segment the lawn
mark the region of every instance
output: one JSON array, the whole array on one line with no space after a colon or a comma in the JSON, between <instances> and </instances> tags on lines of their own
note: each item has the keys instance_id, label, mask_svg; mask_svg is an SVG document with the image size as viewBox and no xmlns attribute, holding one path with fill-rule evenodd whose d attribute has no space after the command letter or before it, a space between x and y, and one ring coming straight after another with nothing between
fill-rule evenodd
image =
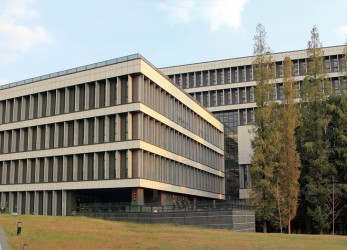
<instances>
[{"instance_id":1,"label":"lawn","mask_svg":"<svg viewBox=\"0 0 347 250\"><path fill-rule=\"evenodd\" d=\"M3 226L9 237L9 242L13 249L22 249L23 244L27 244L31 250L50 249L124 249L241 249L245 250L262 249L347 249L347 237L343 236L320 235L297 235L250 233L241 233L228 230L218 230L203 228L185 226L140 224L123 222L115 222L89 218L79 217L58 217L48 216L26 215L15 217L8 215L0 215L0 224ZM23 225L22 236L16 236L16 221L21 221Z\"/></svg>"}]
</instances>

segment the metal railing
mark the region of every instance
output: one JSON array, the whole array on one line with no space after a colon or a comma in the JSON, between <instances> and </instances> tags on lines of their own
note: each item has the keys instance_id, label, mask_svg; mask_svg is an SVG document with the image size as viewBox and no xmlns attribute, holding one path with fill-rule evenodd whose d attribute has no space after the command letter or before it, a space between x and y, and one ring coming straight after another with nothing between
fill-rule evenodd
<instances>
[{"instance_id":1,"label":"metal railing","mask_svg":"<svg viewBox=\"0 0 347 250\"><path fill-rule=\"evenodd\" d=\"M79 214L90 213L106 213L129 212L158 213L176 212L185 211L183 212L196 211L223 210L229 211L234 210L245 211L252 210L250 206L245 203L235 202L216 201L214 202L199 202L195 203L191 202L182 202L175 204L148 203L143 205L136 205L129 203L122 202L118 203L81 203L76 212Z\"/></svg>"}]
</instances>

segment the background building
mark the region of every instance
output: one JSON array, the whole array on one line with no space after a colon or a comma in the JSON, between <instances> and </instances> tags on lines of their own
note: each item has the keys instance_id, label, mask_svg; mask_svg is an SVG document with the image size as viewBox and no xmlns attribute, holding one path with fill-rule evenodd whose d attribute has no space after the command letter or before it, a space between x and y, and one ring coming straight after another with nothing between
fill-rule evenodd
<instances>
[{"instance_id":1,"label":"background building","mask_svg":"<svg viewBox=\"0 0 347 250\"><path fill-rule=\"evenodd\" d=\"M169 67L159 69L177 84L214 114L225 126L225 161L226 195L226 199L244 199L248 197L248 192L247 187L250 181L249 168L251 161L252 150L250 141L251 137L248 124L254 120L254 110L256 107L254 97L254 87L256 83L253 79L253 68L252 66L255 56L245 57ZM278 100L283 99L283 62L285 57L290 57L294 65L294 75L297 82L297 89L299 89L305 76L307 68L307 51L304 50L272 54L275 62L275 71L276 83L273 90L273 99ZM343 57L343 50L346 46L336 46L324 48L325 60L326 69L332 89L336 94L341 91L339 78L341 75L340 71L344 62Z\"/></svg>"},{"instance_id":2,"label":"background building","mask_svg":"<svg viewBox=\"0 0 347 250\"><path fill-rule=\"evenodd\" d=\"M0 196L1 206L11 213L16 211L20 214L68 215L83 202L130 202L137 204L157 202L173 204L183 202L190 204L199 199L225 199L223 125L209 112L181 89L174 84L139 54L129 56L80 67L18 82L0 87Z\"/></svg>"}]
</instances>

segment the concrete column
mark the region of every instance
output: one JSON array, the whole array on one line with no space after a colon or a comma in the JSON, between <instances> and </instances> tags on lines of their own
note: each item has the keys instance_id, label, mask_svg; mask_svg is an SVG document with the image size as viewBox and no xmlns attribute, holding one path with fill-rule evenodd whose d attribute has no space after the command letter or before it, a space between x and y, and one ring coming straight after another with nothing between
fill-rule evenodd
<instances>
[{"instance_id":1,"label":"concrete column","mask_svg":"<svg viewBox=\"0 0 347 250\"><path fill-rule=\"evenodd\" d=\"M98 180L99 178L98 174L99 160L98 162L99 158L97 153L94 153L93 162L94 167L93 170L93 180Z\"/></svg>"},{"instance_id":2,"label":"concrete column","mask_svg":"<svg viewBox=\"0 0 347 250\"><path fill-rule=\"evenodd\" d=\"M107 116L105 117L104 126L104 141L105 143L110 141L110 130L109 132L110 128L109 130L110 126L110 120L109 116Z\"/></svg>"},{"instance_id":3,"label":"concrete column","mask_svg":"<svg viewBox=\"0 0 347 250\"><path fill-rule=\"evenodd\" d=\"M87 154L84 154L83 157L83 180L88 180L88 158Z\"/></svg>"},{"instance_id":4,"label":"concrete column","mask_svg":"<svg viewBox=\"0 0 347 250\"><path fill-rule=\"evenodd\" d=\"M78 129L79 130L78 122L76 119L74 122L74 144L72 145L77 146L78 144L78 137L79 133Z\"/></svg>"},{"instance_id":5,"label":"concrete column","mask_svg":"<svg viewBox=\"0 0 347 250\"><path fill-rule=\"evenodd\" d=\"M26 192L26 196L24 197L26 197L25 206L25 214L30 214L30 197L31 193L30 192Z\"/></svg>"},{"instance_id":6,"label":"concrete column","mask_svg":"<svg viewBox=\"0 0 347 250\"><path fill-rule=\"evenodd\" d=\"M8 203L9 207L9 212L11 215L14 211L14 194L13 192L9 192L9 205Z\"/></svg>"},{"instance_id":7,"label":"concrete column","mask_svg":"<svg viewBox=\"0 0 347 250\"><path fill-rule=\"evenodd\" d=\"M19 184L23 183L23 160L19 160L18 167L18 182Z\"/></svg>"},{"instance_id":8,"label":"concrete column","mask_svg":"<svg viewBox=\"0 0 347 250\"><path fill-rule=\"evenodd\" d=\"M26 183L30 183L31 181L31 161L28 159L26 159L27 163L26 165L27 171L26 170L27 175L25 176L26 180L25 179Z\"/></svg>"},{"instance_id":9,"label":"concrete column","mask_svg":"<svg viewBox=\"0 0 347 250\"><path fill-rule=\"evenodd\" d=\"M34 211L35 215L38 215L39 213L39 194L36 190L34 193Z\"/></svg>"},{"instance_id":10,"label":"concrete column","mask_svg":"<svg viewBox=\"0 0 347 250\"><path fill-rule=\"evenodd\" d=\"M94 129L94 143L99 143L99 124L100 126L99 118L97 117L95 117L94 124L95 122L94 126L95 124Z\"/></svg>"},{"instance_id":11,"label":"concrete column","mask_svg":"<svg viewBox=\"0 0 347 250\"><path fill-rule=\"evenodd\" d=\"M45 125L45 143L44 147L45 149L49 149L50 143L50 132L51 128L50 125Z\"/></svg>"},{"instance_id":12,"label":"concrete column","mask_svg":"<svg viewBox=\"0 0 347 250\"><path fill-rule=\"evenodd\" d=\"M34 165L35 169L35 183L39 183L41 181L39 180L40 174L40 160L36 158L35 161L35 167Z\"/></svg>"},{"instance_id":13,"label":"concrete column","mask_svg":"<svg viewBox=\"0 0 347 250\"><path fill-rule=\"evenodd\" d=\"M73 181L77 181L78 177L78 157L77 155L73 155Z\"/></svg>"},{"instance_id":14,"label":"concrete column","mask_svg":"<svg viewBox=\"0 0 347 250\"><path fill-rule=\"evenodd\" d=\"M63 178L62 176L63 181L67 181L67 167L68 163L67 160L67 156L63 156Z\"/></svg>"},{"instance_id":15,"label":"concrete column","mask_svg":"<svg viewBox=\"0 0 347 250\"><path fill-rule=\"evenodd\" d=\"M80 90L77 84L75 87L75 111L80 111L79 103L80 101Z\"/></svg>"},{"instance_id":16,"label":"concrete column","mask_svg":"<svg viewBox=\"0 0 347 250\"><path fill-rule=\"evenodd\" d=\"M16 211L18 215L21 215L22 205L22 192L17 192L17 211Z\"/></svg>"},{"instance_id":17,"label":"concrete column","mask_svg":"<svg viewBox=\"0 0 347 250\"><path fill-rule=\"evenodd\" d=\"M8 153L8 147L9 137L9 133L8 131L4 131L4 153Z\"/></svg>"},{"instance_id":18,"label":"concrete column","mask_svg":"<svg viewBox=\"0 0 347 250\"><path fill-rule=\"evenodd\" d=\"M88 119L84 119L84 137L83 135L84 139L83 137L84 141L84 144L88 144L88 138L89 132Z\"/></svg>"},{"instance_id":19,"label":"concrete column","mask_svg":"<svg viewBox=\"0 0 347 250\"><path fill-rule=\"evenodd\" d=\"M2 182L0 183L5 184L6 184L7 169L7 163L5 162L3 162L2 177Z\"/></svg>"},{"instance_id":20,"label":"concrete column","mask_svg":"<svg viewBox=\"0 0 347 250\"><path fill-rule=\"evenodd\" d=\"M109 152L105 152L104 159L104 175L105 179L109 179L109 175L110 161Z\"/></svg>"},{"instance_id":21,"label":"concrete column","mask_svg":"<svg viewBox=\"0 0 347 250\"><path fill-rule=\"evenodd\" d=\"M34 111L34 96L32 95L30 95L29 106L29 119L33 119Z\"/></svg>"},{"instance_id":22,"label":"concrete column","mask_svg":"<svg viewBox=\"0 0 347 250\"><path fill-rule=\"evenodd\" d=\"M117 151L115 153L115 163L116 175L116 179L119 179L120 177L120 153L121 152Z\"/></svg>"},{"instance_id":23,"label":"concrete column","mask_svg":"<svg viewBox=\"0 0 347 250\"><path fill-rule=\"evenodd\" d=\"M127 117L128 121L127 126L128 124L128 138L125 138L128 140L132 140L132 133L133 135L132 130L132 113L127 113Z\"/></svg>"},{"instance_id":24,"label":"concrete column","mask_svg":"<svg viewBox=\"0 0 347 250\"><path fill-rule=\"evenodd\" d=\"M106 108L108 106L110 106L110 96L111 98L110 92L111 88L110 87L110 83L109 79L106 79L105 94L106 92L105 97L105 104Z\"/></svg>"},{"instance_id":25,"label":"concrete column","mask_svg":"<svg viewBox=\"0 0 347 250\"><path fill-rule=\"evenodd\" d=\"M0 193L1 200L0 201L0 207L5 207L6 203L6 193Z\"/></svg>"},{"instance_id":26,"label":"concrete column","mask_svg":"<svg viewBox=\"0 0 347 250\"><path fill-rule=\"evenodd\" d=\"M28 151L29 151L33 150L32 146L33 134L33 129L34 128L30 127L28 129Z\"/></svg>"},{"instance_id":27,"label":"concrete column","mask_svg":"<svg viewBox=\"0 0 347 250\"><path fill-rule=\"evenodd\" d=\"M68 145L68 123L66 122L64 122L63 126L64 126L63 141L63 147L67 147Z\"/></svg>"},{"instance_id":28,"label":"concrete column","mask_svg":"<svg viewBox=\"0 0 347 250\"><path fill-rule=\"evenodd\" d=\"M117 114L115 116L115 139L116 141L120 141L120 131L121 133L120 128L120 116L121 115Z\"/></svg>"},{"instance_id":29,"label":"concrete column","mask_svg":"<svg viewBox=\"0 0 347 250\"><path fill-rule=\"evenodd\" d=\"M65 89L65 99L64 101L65 103L64 110L65 108L64 113L69 113L69 108L70 96L70 92L69 88L65 88L64 91Z\"/></svg>"},{"instance_id":30,"label":"concrete column","mask_svg":"<svg viewBox=\"0 0 347 250\"><path fill-rule=\"evenodd\" d=\"M50 91L47 91L47 95L46 110L46 116L50 116L51 114L51 109L52 105L51 107L52 98L51 96L52 96Z\"/></svg>"},{"instance_id":31,"label":"concrete column","mask_svg":"<svg viewBox=\"0 0 347 250\"><path fill-rule=\"evenodd\" d=\"M53 190L52 193L52 214L53 216L57 216L57 193L58 191Z\"/></svg>"},{"instance_id":32,"label":"concrete column","mask_svg":"<svg viewBox=\"0 0 347 250\"><path fill-rule=\"evenodd\" d=\"M132 191L131 204L134 205L144 205L144 189L140 188L133 188Z\"/></svg>"},{"instance_id":33,"label":"concrete column","mask_svg":"<svg viewBox=\"0 0 347 250\"><path fill-rule=\"evenodd\" d=\"M36 149L41 149L41 144L40 146L41 142L41 126L37 126L37 131L36 135L37 133L36 140Z\"/></svg>"},{"instance_id":34,"label":"concrete column","mask_svg":"<svg viewBox=\"0 0 347 250\"><path fill-rule=\"evenodd\" d=\"M59 144L59 126L56 122L54 125L54 148L58 148Z\"/></svg>"},{"instance_id":35,"label":"concrete column","mask_svg":"<svg viewBox=\"0 0 347 250\"><path fill-rule=\"evenodd\" d=\"M55 157L53 159L53 182L57 182L58 176L58 159L59 158Z\"/></svg>"},{"instance_id":36,"label":"concrete column","mask_svg":"<svg viewBox=\"0 0 347 250\"><path fill-rule=\"evenodd\" d=\"M11 148L11 152L15 152L16 150L16 145L17 141L16 139L17 135L17 131L16 130L12 130L12 134L11 138L12 136L11 141L12 141Z\"/></svg>"},{"instance_id":37,"label":"concrete column","mask_svg":"<svg viewBox=\"0 0 347 250\"><path fill-rule=\"evenodd\" d=\"M100 84L97 80L95 83L95 108L99 108L100 106Z\"/></svg>"},{"instance_id":38,"label":"concrete column","mask_svg":"<svg viewBox=\"0 0 347 250\"><path fill-rule=\"evenodd\" d=\"M25 120L26 106L28 105L25 100L27 100L23 97L22 96L21 109L21 120Z\"/></svg>"},{"instance_id":39,"label":"concrete column","mask_svg":"<svg viewBox=\"0 0 347 250\"><path fill-rule=\"evenodd\" d=\"M19 151L24 151L24 130L22 127L20 130L19 146Z\"/></svg>"},{"instance_id":40,"label":"concrete column","mask_svg":"<svg viewBox=\"0 0 347 250\"><path fill-rule=\"evenodd\" d=\"M18 121L18 98L16 98L14 99L13 114L13 121Z\"/></svg>"},{"instance_id":41,"label":"concrete column","mask_svg":"<svg viewBox=\"0 0 347 250\"><path fill-rule=\"evenodd\" d=\"M48 213L48 193L47 191L43 191L43 215L47 215Z\"/></svg>"},{"instance_id":42,"label":"concrete column","mask_svg":"<svg viewBox=\"0 0 347 250\"><path fill-rule=\"evenodd\" d=\"M122 89L121 78L119 77L117 77L117 94L116 92L117 98L116 105L122 104L121 103L121 92L122 94L121 87Z\"/></svg>"},{"instance_id":43,"label":"concrete column","mask_svg":"<svg viewBox=\"0 0 347 250\"><path fill-rule=\"evenodd\" d=\"M67 191L63 190L62 193L62 216L66 216L67 214L66 205L67 207Z\"/></svg>"},{"instance_id":44,"label":"concrete column","mask_svg":"<svg viewBox=\"0 0 347 250\"><path fill-rule=\"evenodd\" d=\"M10 161L9 167L10 167L9 171L10 169L10 183L13 184L14 184L14 170L15 172L14 168L15 166L14 161Z\"/></svg>"},{"instance_id":45,"label":"concrete column","mask_svg":"<svg viewBox=\"0 0 347 250\"><path fill-rule=\"evenodd\" d=\"M90 89L88 84L85 84L85 110L88 110L89 108L89 95Z\"/></svg>"},{"instance_id":46,"label":"concrete column","mask_svg":"<svg viewBox=\"0 0 347 250\"><path fill-rule=\"evenodd\" d=\"M10 117L10 112L12 112L10 105L10 101L8 100L5 101L6 105L5 119L5 123L9 123Z\"/></svg>"},{"instance_id":47,"label":"concrete column","mask_svg":"<svg viewBox=\"0 0 347 250\"><path fill-rule=\"evenodd\" d=\"M38 96L38 112L37 116L38 118L43 116L42 111L42 106L44 105L43 102L43 98L41 93L39 93Z\"/></svg>"},{"instance_id":48,"label":"concrete column","mask_svg":"<svg viewBox=\"0 0 347 250\"><path fill-rule=\"evenodd\" d=\"M60 91L58 90L56 90L56 95L55 110L55 115L59 114L60 112L60 98L61 100L60 95Z\"/></svg>"},{"instance_id":49,"label":"concrete column","mask_svg":"<svg viewBox=\"0 0 347 250\"><path fill-rule=\"evenodd\" d=\"M128 75L128 103L131 103L132 101L132 76L130 75Z\"/></svg>"},{"instance_id":50,"label":"concrete column","mask_svg":"<svg viewBox=\"0 0 347 250\"><path fill-rule=\"evenodd\" d=\"M46 156L46 158L44 158L44 182L48 182L48 178L49 166L49 160Z\"/></svg>"},{"instance_id":51,"label":"concrete column","mask_svg":"<svg viewBox=\"0 0 347 250\"><path fill-rule=\"evenodd\" d=\"M127 174L127 178L132 178L132 152L131 150L127 150L127 168L128 172Z\"/></svg>"}]
</instances>

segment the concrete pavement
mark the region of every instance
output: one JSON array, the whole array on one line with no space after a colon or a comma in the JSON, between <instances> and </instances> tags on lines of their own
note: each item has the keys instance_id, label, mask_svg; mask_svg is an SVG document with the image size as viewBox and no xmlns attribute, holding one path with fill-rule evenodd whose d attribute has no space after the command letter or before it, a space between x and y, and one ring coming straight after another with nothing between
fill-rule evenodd
<instances>
[{"instance_id":1,"label":"concrete pavement","mask_svg":"<svg viewBox=\"0 0 347 250\"><path fill-rule=\"evenodd\" d=\"M0 227L0 250L10 250L10 248L8 242L7 235L1 226Z\"/></svg>"}]
</instances>

